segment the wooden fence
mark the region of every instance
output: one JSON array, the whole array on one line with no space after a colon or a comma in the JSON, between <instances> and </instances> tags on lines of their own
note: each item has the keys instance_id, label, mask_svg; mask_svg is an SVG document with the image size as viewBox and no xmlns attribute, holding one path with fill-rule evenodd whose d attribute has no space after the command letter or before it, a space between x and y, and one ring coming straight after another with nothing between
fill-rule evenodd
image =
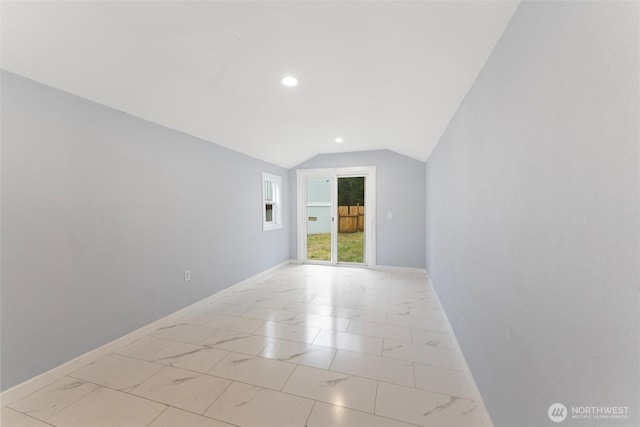
<instances>
[{"instance_id":1,"label":"wooden fence","mask_svg":"<svg viewBox=\"0 0 640 427\"><path fill-rule=\"evenodd\" d=\"M364 226L365 206L338 206L338 233L348 233L360 231L364 231Z\"/></svg>"}]
</instances>

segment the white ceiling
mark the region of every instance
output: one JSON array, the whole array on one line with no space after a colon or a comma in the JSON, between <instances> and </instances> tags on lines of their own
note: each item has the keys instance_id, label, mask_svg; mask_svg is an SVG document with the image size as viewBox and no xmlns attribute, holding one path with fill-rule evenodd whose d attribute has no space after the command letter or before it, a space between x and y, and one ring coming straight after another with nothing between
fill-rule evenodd
<instances>
[{"instance_id":1,"label":"white ceiling","mask_svg":"<svg viewBox=\"0 0 640 427\"><path fill-rule=\"evenodd\" d=\"M519 2L515 1L419 1L347 2L199 1L2 2L1 67L7 70L159 124L288 168L320 153L388 149L424 161L432 151L502 33ZM295 74L301 82L297 88L284 88L278 81L287 74ZM346 141L339 145L333 142L339 135Z\"/></svg>"}]
</instances>

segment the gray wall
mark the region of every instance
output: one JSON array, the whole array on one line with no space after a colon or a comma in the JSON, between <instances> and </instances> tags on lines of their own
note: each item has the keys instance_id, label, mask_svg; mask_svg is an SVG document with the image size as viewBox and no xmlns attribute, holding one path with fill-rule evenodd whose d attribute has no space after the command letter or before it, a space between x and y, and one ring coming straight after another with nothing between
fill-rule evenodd
<instances>
[{"instance_id":1,"label":"gray wall","mask_svg":"<svg viewBox=\"0 0 640 427\"><path fill-rule=\"evenodd\" d=\"M638 2L523 2L427 164L427 267L496 426L553 425L546 415L549 405L557 401L570 406L629 406L630 418L625 421L565 421L562 425L639 425L639 323L640 243L639 126Z\"/></svg>"},{"instance_id":2,"label":"gray wall","mask_svg":"<svg viewBox=\"0 0 640 427\"><path fill-rule=\"evenodd\" d=\"M283 176L283 195L288 196L288 171L186 135L153 124L2 71L2 212L2 274L1 303L2 389L14 385L289 258L289 201L285 200L283 230L262 232L261 175L262 170ZM193 274L188 286L182 279L187 268Z\"/></svg>"},{"instance_id":3,"label":"gray wall","mask_svg":"<svg viewBox=\"0 0 640 427\"><path fill-rule=\"evenodd\" d=\"M295 204L297 196L296 189L296 169L303 169L366 166L376 166L377 187L376 196L377 200L376 213L377 218L376 231L376 239L377 265L419 268L425 268L425 185L424 180L425 164L421 162L388 150L373 151L327 154L319 155L293 168L290 173L292 208L291 216L293 231L295 226L296 218ZM295 231L291 232L291 258L297 258L297 246ZM387 212L393 212L393 219L387 219Z\"/></svg>"}]
</instances>

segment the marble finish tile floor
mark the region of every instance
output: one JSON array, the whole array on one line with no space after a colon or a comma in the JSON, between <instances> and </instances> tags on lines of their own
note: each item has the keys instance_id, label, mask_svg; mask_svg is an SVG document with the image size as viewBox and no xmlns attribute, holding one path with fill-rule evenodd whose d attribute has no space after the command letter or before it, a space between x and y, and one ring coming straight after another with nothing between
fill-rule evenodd
<instances>
[{"instance_id":1,"label":"marble finish tile floor","mask_svg":"<svg viewBox=\"0 0 640 427\"><path fill-rule=\"evenodd\" d=\"M60 378L23 397L2 403L0 424L4 427L43 426L276 426L280 427L397 426L482 426L489 421L463 370L464 360L447 328L447 321L423 273L291 264L213 295L207 301L131 343Z\"/></svg>"}]
</instances>

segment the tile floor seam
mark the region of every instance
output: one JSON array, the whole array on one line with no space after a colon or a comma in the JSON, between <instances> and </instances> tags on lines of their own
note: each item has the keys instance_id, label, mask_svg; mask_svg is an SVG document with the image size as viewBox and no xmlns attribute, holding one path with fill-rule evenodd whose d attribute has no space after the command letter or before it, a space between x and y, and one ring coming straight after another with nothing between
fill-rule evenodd
<instances>
[{"instance_id":1,"label":"tile floor seam","mask_svg":"<svg viewBox=\"0 0 640 427\"><path fill-rule=\"evenodd\" d=\"M371 412L371 413L357 409L351 408L349 408L331 403L329 403L322 401L318 401L320 402L328 405L337 406L343 408L344 408L364 414L369 415L374 415L374 416L397 422L400 422L414 426L419 426L416 424L412 423L387 416L375 413L375 404L374 407L374 412ZM377 398L377 384L376 386L376 400Z\"/></svg>"},{"instance_id":2,"label":"tile floor seam","mask_svg":"<svg viewBox=\"0 0 640 427\"><path fill-rule=\"evenodd\" d=\"M379 382L380 381L376 380L376 385L375 396L374 401L373 414L376 414L376 409L378 397L378 394Z\"/></svg>"},{"instance_id":3,"label":"tile floor seam","mask_svg":"<svg viewBox=\"0 0 640 427\"><path fill-rule=\"evenodd\" d=\"M174 367L173 362L169 364L163 364L156 361L143 359L139 359L142 360L162 366L165 368L169 367L171 368L183 370L195 373L197 374L208 375L208 371L206 372L199 371L192 369L184 367L179 366L175 366ZM212 369L227 355L225 355L211 368L209 369ZM221 350L224 351L228 351L226 350Z\"/></svg>"},{"instance_id":4,"label":"tile floor seam","mask_svg":"<svg viewBox=\"0 0 640 427\"><path fill-rule=\"evenodd\" d=\"M164 414L168 409L172 408L189 413L195 415L223 422L222 420L206 415L204 415L209 408L209 406L201 413L196 412L192 410L169 404L151 399L146 398L144 399L167 406L163 412ZM133 396L143 398L143 397L136 395L131 395ZM226 391L226 387L225 389L221 394ZM232 384L229 384L228 388ZM212 404L216 402L214 401Z\"/></svg>"},{"instance_id":5,"label":"tile floor seam","mask_svg":"<svg viewBox=\"0 0 640 427\"><path fill-rule=\"evenodd\" d=\"M262 321L262 324L260 325L251 332L251 334L255 334L256 331L261 328L266 324L266 321Z\"/></svg>"},{"instance_id":6,"label":"tile floor seam","mask_svg":"<svg viewBox=\"0 0 640 427\"><path fill-rule=\"evenodd\" d=\"M110 387L98 384L92 383L98 386L97 388L92 391L76 401L76 403L86 398L91 394L95 392L101 388L105 388L118 393L122 393L132 397L155 403L160 404L167 407L161 412L166 411L171 405L161 402L145 397L133 394L127 391L120 390ZM50 417L51 418L63 412L64 410ZM68 406L65 410L70 408L72 405ZM134 389L137 385L133 387ZM182 409L181 407L177 409Z\"/></svg>"},{"instance_id":7,"label":"tile floor seam","mask_svg":"<svg viewBox=\"0 0 640 427\"><path fill-rule=\"evenodd\" d=\"M319 402L335 406L351 410L357 410L357 409L347 406L343 404L339 404L319 399L306 396L299 394L297 394L290 392L283 391L282 393L287 395L305 399ZM374 412L369 412L358 410L361 412L373 415L376 415L372 413Z\"/></svg>"},{"instance_id":8,"label":"tile floor seam","mask_svg":"<svg viewBox=\"0 0 640 427\"><path fill-rule=\"evenodd\" d=\"M413 381L414 384L413 387L417 389L417 382L416 375L415 362L412 362Z\"/></svg>"},{"instance_id":9,"label":"tile floor seam","mask_svg":"<svg viewBox=\"0 0 640 427\"><path fill-rule=\"evenodd\" d=\"M385 381L374 378L364 376L351 373L343 371L338 371L331 369L330 372L333 372L339 374L347 375L351 377L363 379L372 381L388 383L393 385L411 388L413 388L402 384L390 382L391 381Z\"/></svg>"},{"instance_id":10,"label":"tile floor seam","mask_svg":"<svg viewBox=\"0 0 640 427\"><path fill-rule=\"evenodd\" d=\"M420 365L425 365L431 367L448 370L451 371L460 373L464 373L464 370L460 369L456 369L442 366L419 361L417 362L413 362L414 364L416 363ZM401 359L393 359L396 360L403 360Z\"/></svg>"},{"instance_id":11,"label":"tile floor seam","mask_svg":"<svg viewBox=\"0 0 640 427\"><path fill-rule=\"evenodd\" d=\"M442 391L438 391L426 390L407 386L389 382L390 381L382 381L380 380L377 382L382 383L396 387L402 387L415 390L418 391L422 391L447 397L455 397L460 400L463 400L468 402L472 402L476 403L477 401L475 399L471 399L464 397L460 397L452 395L447 393L443 393Z\"/></svg>"},{"instance_id":12,"label":"tile floor seam","mask_svg":"<svg viewBox=\"0 0 640 427\"><path fill-rule=\"evenodd\" d=\"M168 364L159 363L155 361L130 357L131 358L155 364L163 368L173 368L191 372L200 375L204 375L223 380L239 382L245 384L268 389L273 390L272 388L261 386L227 378L214 375L209 372L221 363L226 355L217 361L215 365L205 372L197 371L192 369L175 366ZM250 354L237 351L223 350L229 353L235 353L254 358L258 357L264 359L278 361L278 362L296 366L302 365L303 366L309 366L303 364L265 357L258 354ZM77 380L86 382L86 383L95 385L99 387L104 387L116 391L118 391L140 397L127 391L123 391L126 389L118 389L74 376L70 374L68 376ZM134 385L131 391L163 370L162 369L147 378L139 384ZM294 341L290 341L296 344L301 344ZM292 375L289 375L288 379ZM284 388L284 384L283 386L280 388Z\"/></svg>"},{"instance_id":13,"label":"tile floor seam","mask_svg":"<svg viewBox=\"0 0 640 427\"><path fill-rule=\"evenodd\" d=\"M62 408L41 421L45 421L45 422L60 412L71 406L96 389L101 385L93 384L97 387L87 393L70 402ZM84 383L88 384L92 384L92 383L82 380L75 378L73 378L73 379L84 382ZM25 414L30 416L32 416L27 413L20 411L20 412ZM17 410L16 408L12 408L12 409ZM31 418L35 418L37 417L33 417Z\"/></svg>"},{"instance_id":14,"label":"tile floor seam","mask_svg":"<svg viewBox=\"0 0 640 427\"><path fill-rule=\"evenodd\" d=\"M252 332L245 332L236 330L220 328L216 328L216 330L217 331L210 335L214 335L216 332L220 331L232 332L242 334L249 335L253 335L255 331L259 329L259 328L263 326L261 325ZM196 326L200 326L205 327L212 329L213 328L209 326L205 326L201 324L193 323L186 323L188 324ZM194 344L197 345L202 345L201 343L207 339L206 337L205 339L200 342L200 344ZM167 340L166 338L161 338L159 339L163 339Z\"/></svg>"},{"instance_id":15,"label":"tile floor seam","mask_svg":"<svg viewBox=\"0 0 640 427\"><path fill-rule=\"evenodd\" d=\"M208 412L215 403L232 385L235 381L230 381L230 382L218 396L212 401L210 405L208 405L206 409L202 412L203 417L204 415L204 414ZM216 418L210 417L209 417L217 420L221 421L223 421Z\"/></svg>"},{"instance_id":16,"label":"tile floor seam","mask_svg":"<svg viewBox=\"0 0 640 427\"><path fill-rule=\"evenodd\" d=\"M285 395L291 397L300 401L306 401L311 402L311 405L313 405L313 399L288 393L284 393L275 391L270 389L266 389L262 387L249 384L238 381L234 381L229 387L230 388L234 386L234 384L242 385L250 387L250 389L261 389L261 391L268 391L280 395ZM233 422L225 419L219 418L214 419L218 420L235 425L237 425ZM240 404L241 407L244 404L248 403L254 399L253 397L247 401ZM227 391L226 391L218 397L221 398L225 395ZM208 412L212 409L210 407L204 412ZM238 406L237 404L233 406ZM251 425L256 425L255 423Z\"/></svg>"},{"instance_id":17,"label":"tile floor seam","mask_svg":"<svg viewBox=\"0 0 640 427\"><path fill-rule=\"evenodd\" d=\"M282 386L279 391L282 392L283 390L289 382L294 373L298 368L300 365L296 363L294 368L291 372ZM288 362L282 362L285 363L290 363Z\"/></svg>"},{"instance_id":18,"label":"tile floor seam","mask_svg":"<svg viewBox=\"0 0 640 427\"><path fill-rule=\"evenodd\" d=\"M201 346L201 344L197 344L192 342L176 340L172 339L158 337L154 335L150 335L150 336L155 338L159 338L172 341L173 343L188 344L199 346ZM209 338L208 336L205 340ZM211 335L215 334L215 332L212 334Z\"/></svg>"},{"instance_id":19,"label":"tile floor seam","mask_svg":"<svg viewBox=\"0 0 640 427\"><path fill-rule=\"evenodd\" d=\"M230 354L233 353L230 351L224 350L222 351L227 351L227 354L218 360L205 374L210 375L209 373L211 370L216 368L222 361L222 360ZM237 353L245 355L243 354L245 353L238 352L234 352ZM249 355L248 355L246 356L251 356Z\"/></svg>"},{"instance_id":20,"label":"tile floor seam","mask_svg":"<svg viewBox=\"0 0 640 427\"><path fill-rule=\"evenodd\" d=\"M147 427L169 410L170 406L167 406L163 411L154 418L148 423L147 422L146 426Z\"/></svg>"},{"instance_id":21,"label":"tile floor seam","mask_svg":"<svg viewBox=\"0 0 640 427\"><path fill-rule=\"evenodd\" d=\"M3 406L2 408L8 408L36 421L37 422L43 423L50 426L55 427L54 425L42 420L41 420L29 415L29 414L23 412L7 406Z\"/></svg>"},{"instance_id":22,"label":"tile floor seam","mask_svg":"<svg viewBox=\"0 0 640 427\"><path fill-rule=\"evenodd\" d=\"M216 378L229 381L242 383L244 384L262 388L269 390L281 392L281 391L285 386L291 375L295 371L295 367L288 376L286 380L280 389L276 389L271 387L245 382L247 381L242 381L235 379L228 378L214 375L210 373L203 373L206 375ZM267 360L278 361L276 362L297 366L297 364L289 362L273 359L264 358L260 356L250 355L251 357L258 358L262 358Z\"/></svg>"},{"instance_id":23,"label":"tile floor seam","mask_svg":"<svg viewBox=\"0 0 640 427\"><path fill-rule=\"evenodd\" d=\"M17 410L10 406L29 397L43 390L56 382L61 380L67 377L73 378L80 381L85 381L78 378L72 377L72 373L77 372L75 371L72 372L67 374L49 383L48 383L34 391L18 399L13 400L12 402L6 405L2 405L1 407L8 407L14 410ZM83 367L84 368L79 368L78 370L85 368ZM88 364L84 367L89 366Z\"/></svg>"},{"instance_id":24,"label":"tile floor seam","mask_svg":"<svg viewBox=\"0 0 640 427\"><path fill-rule=\"evenodd\" d=\"M192 371L190 371L198 374L211 376L218 379L222 380L229 381L229 383L216 399L201 413L196 412L189 409L184 408L153 399L148 397L132 393L132 391L141 384L134 386L131 390L127 391L117 389L107 386L85 380L78 379L95 385L101 387L109 389L113 391L122 393L138 398L166 406L165 411L170 407L174 408L191 413L197 415L222 421L212 417L203 414L208 410L210 406L214 404L217 399L235 382L239 382L241 381L230 380L225 378L217 377L203 373ZM90 392L78 399L76 402L86 397ZM255 386L255 385L244 383L248 385ZM53 414L49 419L54 416ZM177 369L182 369L180 368L174 368Z\"/></svg>"},{"instance_id":25,"label":"tile floor seam","mask_svg":"<svg viewBox=\"0 0 640 427\"><path fill-rule=\"evenodd\" d=\"M273 341L269 341L269 343L268 343L258 352L256 356L260 356L265 350ZM272 337L268 337L266 338L270 338Z\"/></svg>"},{"instance_id":26,"label":"tile floor seam","mask_svg":"<svg viewBox=\"0 0 640 427\"><path fill-rule=\"evenodd\" d=\"M108 357L114 356L121 357L138 361L142 361L151 363L156 364L162 366L167 366L154 361L150 361L150 360L128 355L115 352L112 353L110 353L100 360L103 360ZM95 362L93 363L85 366L72 373L74 373L85 368L95 364Z\"/></svg>"},{"instance_id":27,"label":"tile floor seam","mask_svg":"<svg viewBox=\"0 0 640 427\"><path fill-rule=\"evenodd\" d=\"M312 341L310 342L313 343L323 329L318 328L318 330L314 336Z\"/></svg>"},{"instance_id":28,"label":"tile floor seam","mask_svg":"<svg viewBox=\"0 0 640 427\"><path fill-rule=\"evenodd\" d=\"M2 409L10 409L35 420L45 423L49 425L51 425L45 421L55 415L54 413L50 416L44 419L42 419L32 416L29 412L25 412L10 406L11 405L5 405L7 406L2 406L1 410ZM62 409L60 412L65 409Z\"/></svg>"},{"instance_id":29,"label":"tile floor seam","mask_svg":"<svg viewBox=\"0 0 640 427\"><path fill-rule=\"evenodd\" d=\"M330 364L328 365L330 366L326 369L331 371L332 370L331 368L335 361L335 359L338 353L339 349L336 348L336 351L335 351Z\"/></svg>"},{"instance_id":30,"label":"tile floor seam","mask_svg":"<svg viewBox=\"0 0 640 427\"><path fill-rule=\"evenodd\" d=\"M307 427L309 422L310 417L313 412L317 402L318 402L317 400L313 400L313 403L311 409L308 414L304 424L304 427Z\"/></svg>"},{"instance_id":31,"label":"tile floor seam","mask_svg":"<svg viewBox=\"0 0 640 427\"><path fill-rule=\"evenodd\" d=\"M420 361L416 361L411 359L405 359L397 357L388 356L383 354L384 355L379 356L387 359L399 361L403 361L413 363L417 363L430 366L444 369L448 369L454 371L461 372L465 372L461 369L457 369L435 364L433 363L429 363Z\"/></svg>"},{"instance_id":32,"label":"tile floor seam","mask_svg":"<svg viewBox=\"0 0 640 427\"><path fill-rule=\"evenodd\" d=\"M410 361L400 359L396 359L386 358L390 360L404 362L409 363L413 363ZM379 356L363 353L362 352L363 355L381 358L385 358L384 356ZM336 372L340 372L355 376L357 375L352 373L341 371L336 371L332 369L329 369ZM339 351L351 353L358 353L348 350L339 350ZM379 379L376 378L364 377L378 381ZM397 385L401 385L406 387L406 385L397 383Z\"/></svg>"},{"instance_id":33,"label":"tile floor seam","mask_svg":"<svg viewBox=\"0 0 640 427\"><path fill-rule=\"evenodd\" d=\"M221 329L217 329L217 331L213 334L206 338L202 340L197 344L195 345L204 346L208 346L214 348L216 344L204 344L205 340L206 341L214 335L219 332L228 332L245 335L248 337L252 336L252 334L250 334L242 332L227 330Z\"/></svg>"},{"instance_id":34,"label":"tile floor seam","mask_svg":"<svg viewBox=\"0 0 640 427\"><path fill-rule=\"evenodd\" d=\"M117 392L152 402L161 404L168 407L173 406L166 403L161 402L142 396L131 393L136 387L140 385L140 384L135 385L131 390L127 391L122 390L92 382L85 380L81 380L99 386L91 392L82 397L75 402L77 402L85 398L90 394L94 392L100 388L105 388L115 392ZM52 415L52 417L54 416L56 415ZM69 407L65 408L66 409ZM178 408L181 409L183 408ZM64 411L59 411L62 412Z\"/></svg>"},{"instance_id":35,"label":"tile floor seam","mask_svg":"<svg viewBox=\"0 0 640 427\"><path fill-rule=\"evenodd\" d=\"M347 332L349 331L343 333L347 333L360 336L373 338L388 339L390 339L384 337L371 335L367 335L355 332ZM399 339L395 338L399 341L410 343L412 342L410 341L406 341ZM384 325L382 324L380 324L376 323L376 324L380 325ZM375 322L366 322L369 323L373 323ZM386 325L389 326L395 326L393 325Z\"/></svg>"},{"instance_id":36,"label":"tile floor seam","mask_svg":"<svg viewBox=\"0 0 640 427\"><path fill-rule=\"evenodd\" d=\"M70 374L69 376L80 381L83 381L101 387L107 388L113 391L120 392L134 396L136 396L130 393L130 392L145 381L152 377L147 378L141 382L132 386L123 388L124 389L119 389L109 386L105 385L89 380L74 376ZM161 371L161 370L153 374L152 376ZM162 365L160 366L166 367L166 365ZM130 389L129 391L125 391L126 389ZM154 363L153 361L149 363ZM86 395L82 397L84 398L86 396Z\"/></svg>"},{"instance_id":37,"label":"tile floor seam","mask_svg":"<svg viewBox=\"0 0 640 427\"><path fill-rule=\"evenodd\" d=\"M278 391L270 388L257 385L249 383L244 381L234 380L224 379L232 382L231 383L228 387L230 387L234 383L242 384L243 385L262 389L274 392L275 393L280 393L285 394L291 396L298 397L313 401L315 399L300 395L290 392L282 391ZM224 394L224 390L220 395ZM214 400L214 402L212 404L216 402ZM207 408L206 412L209 408Z\"/></svg>"}]
</instances>

